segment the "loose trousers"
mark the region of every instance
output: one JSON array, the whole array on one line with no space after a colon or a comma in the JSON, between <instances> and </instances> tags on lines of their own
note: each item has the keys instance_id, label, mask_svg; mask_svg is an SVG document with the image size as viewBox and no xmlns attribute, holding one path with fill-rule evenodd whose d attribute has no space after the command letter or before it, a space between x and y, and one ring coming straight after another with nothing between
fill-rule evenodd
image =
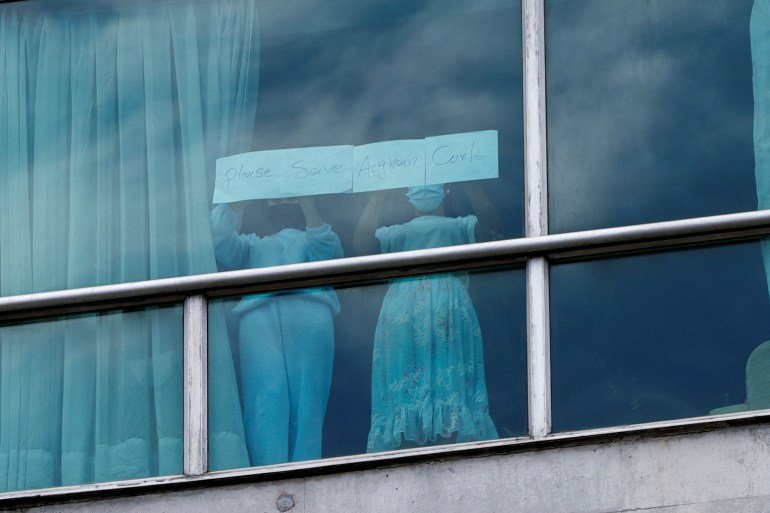
<instances>
[{"instance_id":1,"label":"loose trousers","mask_svg":"<svg viewBox=\"0 0 770 513\"><path fill-rule=\"evenodd\" d=\"M322 451L322 431L331 383L334 349L334 329L331 309L324 302L295 293L272 297L264 303L243 313L240 320L239 341L243 407L246 435L251 464L255 466L321 458Z\"/></svg>"}]
</instances>

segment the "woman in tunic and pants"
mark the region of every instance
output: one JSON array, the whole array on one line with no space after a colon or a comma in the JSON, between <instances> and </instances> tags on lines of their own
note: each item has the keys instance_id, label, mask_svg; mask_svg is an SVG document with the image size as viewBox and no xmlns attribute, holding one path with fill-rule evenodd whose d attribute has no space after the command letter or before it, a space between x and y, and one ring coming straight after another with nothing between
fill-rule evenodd
<instances>
[{"instance_id":1,"label":"woman in tunic and pants","mask_svg":"<svg viewBox=\"0 0 770 513\"><path fill-rule=\"evenodd\" d=\"M269 293L245 296L232 311L238 318L242 402L248 449L252 466L321 458L323 422L330 390L334 350L334 333L333 318L341 309L334 290L327 288L315 288L276 294ZM323 222L309 197L297 200L307 223L307 229L286 228L266 237L240 233L243 204L219 205L210 213L217 261L226 269L240 269L316 261L342 257L341 242L329 225ZM269 208L288 204L271 201Z\"/></svg>"}]
</instances>

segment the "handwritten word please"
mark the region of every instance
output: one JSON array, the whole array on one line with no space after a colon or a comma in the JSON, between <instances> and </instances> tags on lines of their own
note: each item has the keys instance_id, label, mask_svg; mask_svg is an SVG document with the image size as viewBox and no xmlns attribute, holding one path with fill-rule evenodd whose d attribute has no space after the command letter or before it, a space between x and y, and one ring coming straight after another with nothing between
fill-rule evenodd
<instances>
[{"instance_id":1,"label":"handwritten word please","mask_svg":"<svg viewBox=\"0 0 770 513\"><path fill-rule=\"evenodd\" d=\"M272 169L261 167L254 169L244 169L245 164L241 164L240 169L233 168L229 168L225 174L227 182L226 188L229 190L231 183L235 180L262 179L260 178L271 178L275 177Z\"/></svg>"}]
</instances>

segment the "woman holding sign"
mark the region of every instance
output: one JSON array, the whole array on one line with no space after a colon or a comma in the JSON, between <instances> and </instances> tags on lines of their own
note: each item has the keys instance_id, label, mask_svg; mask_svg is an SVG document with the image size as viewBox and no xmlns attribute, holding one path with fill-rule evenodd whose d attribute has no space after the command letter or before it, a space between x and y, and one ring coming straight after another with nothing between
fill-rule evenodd
<instances>
[{"instance_id":1,"label":"woman holding sign","mask_svg":"<svg viewBox=\"0 0 770 513\"><path fill-rule=\"evenodd\" d=\"M384 298L375 333L373 360L371 425L367 450L374 452L419 445L495 439L498 435L489 413L481 333L475 310L467 290L467 275L454 273L405 278L392 281ZM445 217L443 208L445 189L442 184L408 188L407 197L417 216L405 224L377 227L386 195L374 195L366 207L356 231L354 243L359 251L369 253L377 248L371 237L373 231L383 253L474 243L478 232L489 235L495 232L497 216L480 187L471 183L466 189L476 212L493 223L479 229L477 216Z\"/></svg>"},{"instance_id":2,"label":"woman holding sign","mask_svg":"<svg viewBox=\"0 0 770 513\"><path fill-rule=\"evenodd\" d=\"M255 466L320 458L324 417L330 390L334 348L333 316L339 313L340 305L335 292L327 287L274 294L269 293L245 296L232 311L238 318L241 379L245 429L251 464ZM342 248L339 238L322 219L310 198L303 197L296 200L267 200L263 223L268 223L275 233L264 237L239 233L245 202L217 205L211 213L211 220L216 258L221 266L231 270L316 261L342 257ZM291 226L304 216L306 230Z\"/></svg>"}]
</instances>

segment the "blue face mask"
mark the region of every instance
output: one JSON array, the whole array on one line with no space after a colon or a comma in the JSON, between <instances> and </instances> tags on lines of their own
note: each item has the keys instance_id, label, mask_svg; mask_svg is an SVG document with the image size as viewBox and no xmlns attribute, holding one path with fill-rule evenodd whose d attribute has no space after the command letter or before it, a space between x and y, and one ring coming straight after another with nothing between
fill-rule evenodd
<instances>
[{"instance_id":1,"label":"blue face mask","mask_svg":"<svg viewBox=\"0 0 770 513\"><path fill-rule=\"evenodd\" d=\"M423 213L427 213L433 211L439 207L444 199L445 195L443 184L410 187L407 194L408 199L415 209Z\"/></svg>"}]
</instances>

